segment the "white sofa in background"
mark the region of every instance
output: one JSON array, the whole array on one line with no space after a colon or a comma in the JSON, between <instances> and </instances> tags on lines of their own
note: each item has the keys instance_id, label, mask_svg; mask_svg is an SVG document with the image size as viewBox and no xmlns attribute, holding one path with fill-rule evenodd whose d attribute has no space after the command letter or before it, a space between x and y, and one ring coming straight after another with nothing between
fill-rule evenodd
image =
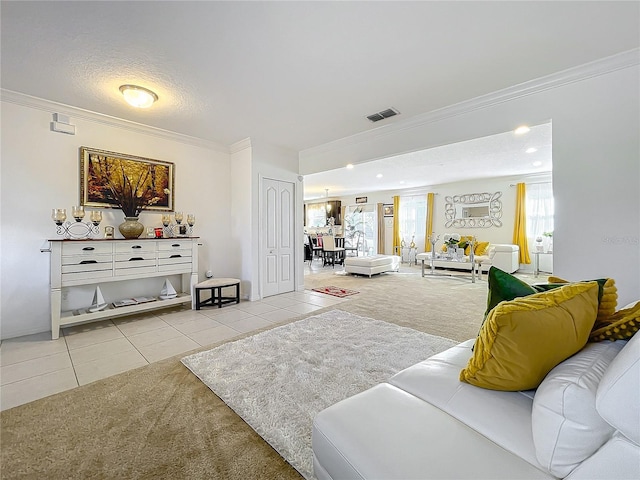
<instances>
[{"instance_id":1,"label":"white sofa in background","mask_svg":"<svg viewBox=\"0 0 640 480\"><path fill-rule=\"evenodd\" d=\"M491 244L487 253L487 255L477 256L474 259L477 266L478 264L478 272L487 272L492 265L508 273L513 273L519 269L519 246L511 244Z\"/></svg>"},{"instance_id":2,"label":"white sofa in background","mask_svg":"<svg viewBox=\"0 0 640 480\"><path fill-rule=\"evenodd\" d=\"M518 270L519 266L519 246L510 244L491 244L488 250L487 255L475 256L473 262L478 273L487 272L492 265L508 273L512 273ZM470 256L464 256L457 260L450 260L443 258L438 258L438 253L433 262L434 267L438 268L453 269L471 271L472 267ZM416 260L421 262L424 276L424 270L431 268L431 252L417 254Z\"/></svg>"},{"instance_id":3,"label":"white sofa in background","mask_svg":"<svg viewBox=\"0 0 640 480\"><path fill-rule=\"evenodd\" d=\"M508 392L483 389L459 381L459 374L471 355L472 339L400 372L386 382L340 402L320 412L314 419L312 436L315 474L319 480L357 479L418 479L422 480L451 479L551 479L564 478L573 480L614 479L640 479L640 333L628 341L590 343L582 350L553 369L536 391Z\"/></svg>"}]
</instances>

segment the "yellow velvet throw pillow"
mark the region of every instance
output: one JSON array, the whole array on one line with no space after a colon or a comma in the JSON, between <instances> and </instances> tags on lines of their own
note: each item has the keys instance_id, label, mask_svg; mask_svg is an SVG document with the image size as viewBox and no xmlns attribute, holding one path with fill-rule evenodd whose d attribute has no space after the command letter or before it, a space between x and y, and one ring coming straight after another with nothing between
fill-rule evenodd
<instances>
[{"instance_id":1,"label":"yellow velvet throw pillow","mask_svg":"<svg viewBox=\"0 0 640 480\"><path fill-rule=\"evenodd\" d=\"M478 242L475 247L474 251L474 255L479 256L485 255L487 253L490 243L491 242Z\"/></svg>"},{"instance_id":2,"label":"yellow velvet throw pillow","mask_svg":"<svg viewBox=\"0 0 640 480\"><path fill-rule=\"evenodd\" d=\"M568 285L544 292L499 303L489 314L476 340L473 354L466 367L460 373L460 380L482 388L507 391L526 390L536 388L552 368L584 347L587 341L596 318L598 305L598 285L595 281Z\"/></svg>"}]
</instances>

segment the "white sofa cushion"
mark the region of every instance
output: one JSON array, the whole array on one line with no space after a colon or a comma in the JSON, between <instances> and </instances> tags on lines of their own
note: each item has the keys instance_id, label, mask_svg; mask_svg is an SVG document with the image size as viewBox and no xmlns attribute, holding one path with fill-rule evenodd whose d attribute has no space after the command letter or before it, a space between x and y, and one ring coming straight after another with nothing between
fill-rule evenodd
<instances>
[{"instance_id":1,"label":"white sofa cushion","mask_svg":"<svg viewBox=\"0 0 640 480\"><path fill-rule=\"evenodd\" d=\"M640 334L636 334L630 339L622 350L611 363L599 384L596 396L596 408L599 414L612 426L637 445L640 443Z\"/></svg>"},{"instance_id":2,"label":"white sofa cushion","mask_svg":"<svg viewBox=\"0 0 640 480\"><path fill-rule=\"evenodd\" d=\"M579 464L590 456L610 438L615 430L596 412L596 393L599 384L607 368L626 343L622 341L590 344L583 349L551 370L537 389L533 402L532 417L532 432L538 461L552 474L561 478L565 477Z\"/></svg>"},{"instance_id":3,"label":"white sofa cushion","mask_svg":"<svg viewBox=\"0 0 640 480\"><path fill-rule=\"evenodd\" d=\"M543 469L537 460L531 432L531 411L533 399L533 391L515 392L507 392L484 389L459 381L459 371L468 364L474 340L469 340L408 368L391 377L387 382L441 409L505 449L522 458L537 468Z\"/></svg>"},{"instance_id":4,"label":"white sofa cushion","mask_svg":"<svg viewBox=\"0 0 640 480\"><path fill-rule=\"evenodd\" d=\"M592 456L587 459L574 469L570 475L565 478L565 480L637 480L640 478L640 448L629 441L622 435L618 433Z\"/></svg>"},{"instance_id":5,"label":"white sofa cushion","mask_svg":"<svg viewBox=\"0 0 640 480\"><path fill-rule=\"evenodd\" d=\"M317 414L313 422L312 441L314 456L314 474L320 480L366 479L379 480L386 479L411 480L474 479L508 480L523 479L552 479L553 477L505 450L436 407L402 390L388 384L383 383L331 406Z\"/></svg>"}]
</instances>

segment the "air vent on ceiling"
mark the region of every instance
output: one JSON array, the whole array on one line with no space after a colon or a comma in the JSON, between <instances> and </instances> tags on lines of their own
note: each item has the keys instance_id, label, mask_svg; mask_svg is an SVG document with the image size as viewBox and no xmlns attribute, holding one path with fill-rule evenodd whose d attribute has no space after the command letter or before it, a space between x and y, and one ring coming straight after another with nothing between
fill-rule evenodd
<instances>
[{"instance_id":1,"label":"air vent on ceiling","mask_svg":"<svg viewBox=\"0 0 640 480\"><path fill-rule=\"evenodd\" d=\"M390 108L376 113L366 116L368 117L366 118L372 122L377 122L386 118L388 118L399 114L400 112L393 108Z\"/></svg>"}]
</instances>

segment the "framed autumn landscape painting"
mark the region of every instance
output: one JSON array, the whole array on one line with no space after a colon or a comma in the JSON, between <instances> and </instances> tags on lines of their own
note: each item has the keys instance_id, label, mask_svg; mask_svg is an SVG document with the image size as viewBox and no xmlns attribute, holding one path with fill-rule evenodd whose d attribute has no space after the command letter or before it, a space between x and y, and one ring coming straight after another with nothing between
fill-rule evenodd
<instances>
[{"instance_id":1,"label":"framed autumn landscape painting","mask_svg":"<svg viewBox=\"0 0 640 480\"><path fill-rule=\"evenodd\" d=\"M86 207L121 208L127 215L127 207L153 211L174 211L175 176L173 163L85 147L80 147L80 204Z\"/></svg>"}]
</instances>

